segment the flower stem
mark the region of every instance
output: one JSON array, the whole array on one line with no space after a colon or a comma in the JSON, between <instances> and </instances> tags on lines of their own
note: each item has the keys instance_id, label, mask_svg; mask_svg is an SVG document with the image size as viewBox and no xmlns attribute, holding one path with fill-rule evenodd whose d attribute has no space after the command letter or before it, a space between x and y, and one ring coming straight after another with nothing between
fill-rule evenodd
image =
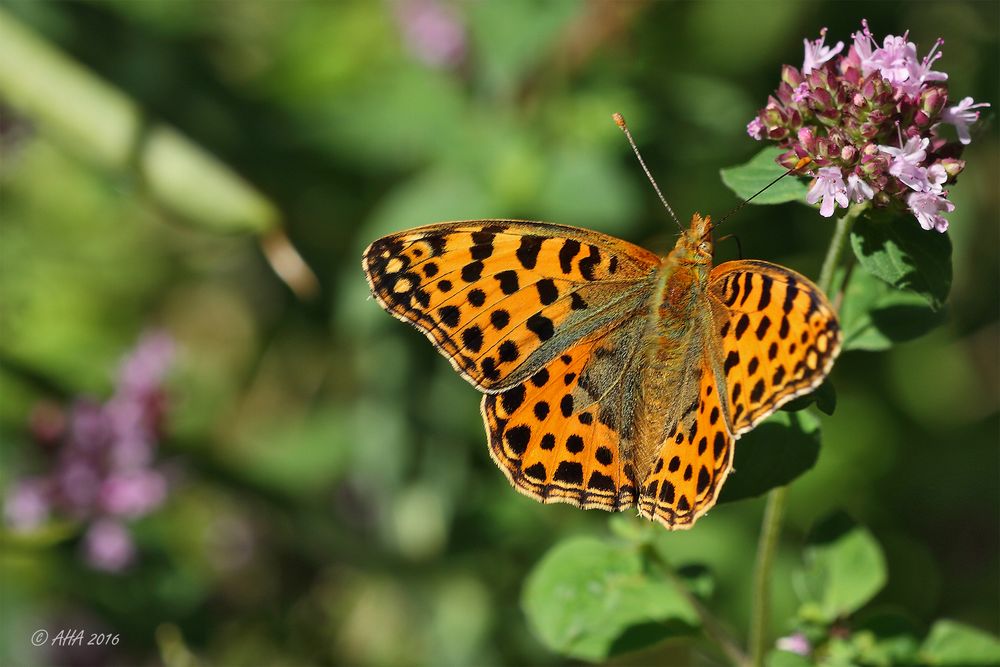
<instances>
[{"instance_id":1,"label":"flower stem","mask_svg":"<svg viewBox=\"0 0 1000 667\"><path fill-rule=\"evenodd\" d=\"M848 243L850 231L855 221L868 208L868 202L853 204L843 216L837 220L836 226L821 269L818 281L818 287L829 296L832 286L835 271L839 265Z\"/></svg>"},{"instance_id":2,"label":"flower stem","mask_svg":"<svg viewBox=\"0 0 1000 667\"><path fill-rule=\"evenodd\" d=\"M759 539L753 579L753 592L749 647L752 667L762 667L766 651L770 617L770 585L771 573L781 527L788 490L787 485L773 489L769 494Z\"/></svg>"},{"instance_id":3,"label":"flower stem","mask_svg":"<svg viewBox=\"0 0 1000 667\"><path fill-rule=\"evenodd\" d=\"M784 510L787 500L788 486L773 489L769 494L759 538L753 581L753 592L749 647L751 667L762 667L766 651L769 632L770 610L771 576L782 525ZM845 214L838 220L823 263L818 281L818 287L829 295L833 287L833 279L848 244L849 234L854 222L867 209L867 202L852 205Z\"/></svg>"}]
</instances>

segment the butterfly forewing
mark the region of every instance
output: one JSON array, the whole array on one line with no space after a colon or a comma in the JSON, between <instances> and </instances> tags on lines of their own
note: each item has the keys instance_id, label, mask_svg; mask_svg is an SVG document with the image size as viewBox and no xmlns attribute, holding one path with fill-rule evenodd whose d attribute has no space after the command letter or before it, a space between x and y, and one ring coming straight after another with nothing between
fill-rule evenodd
<instances>
[{"instance_id":1,"label":"butterfly forewing","mask_svg":"<svg viewBox=\"0 0 1000 667\"><path fill-rule=\"evenodd\" d=\"M533 375L566 348L595 331L606 329L646 307L659 260L655 254L617 239L591 231L539 223L493 220L436 224L384 237L373 243L364 254L364 267L372 290L382 306L396 316L417 326L470 382L483 391L500 391Z\"/></svg>"},{"instance_id":2,"label":"butterfly forewing","mask_svg":"<svg viewBox=\"0 0 1000 667\"><path fill-rule=\"evenodd\" d=\"M812 390L826 377L840 348L841 334L834 309L820 290L804 276L783 267L760 261L746 260L721 264L713 269L709 283L711 297L723 305L728 316L715 323L722 346L721 359L729 418L735 436L745 432L792 398Z\"/></svg>"}]
</instances>

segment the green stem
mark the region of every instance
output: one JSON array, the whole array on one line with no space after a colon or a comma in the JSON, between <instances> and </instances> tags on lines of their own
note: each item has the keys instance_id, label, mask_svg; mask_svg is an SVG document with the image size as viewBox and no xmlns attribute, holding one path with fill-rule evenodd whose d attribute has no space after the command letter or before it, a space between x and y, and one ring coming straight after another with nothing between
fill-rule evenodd
<instances>
[{"instance_id":1,"label":"green stem","mask_svg":"<svg viewBox=\"0 0 1000 667\"><path fill-rule=\"evenodd\" d=\"M769 493L759 539L753 579L753 594L749 646L751 667L762 667L768 644L770 617L771 576L779 540L788 491L786 486L774 489ZM848 244L850 231L855 221L867 208L867 203L852 205L844 216L838 219L818 278L818 287L829 295L832 290L834 276Z\"/></svg>"},{"instance_id":2,"label":"green stem","mask_svg":"<svg viewBox=\"0 0 1000 667\"><path fill-rule=\"evenodd\" d=\"M829 296L832 288L834 273L839 265L848 244L850 232L854 223L867 208L869 203L865 202L860 204L855 204L850 207L845 215L838 219L820 273L818 281L818 287Z\"/></svg>"},{"instance_id":3,"label":"green stem","mask_svg":"<svg viewBox=\"0 0 1000 667\"><path fill-rule=\"evenodd\" d=\"M773 563L775 557L788 490L787 485L773 490L769 493L759 539L753 579L753 597L749 644L752 667L761 667L766 653L770 616L770 581Z\"/></svg>"},{"instance_id":4,"label":"green stem","mask_svg":"<svg viewBox=\"0 0 1000 667\"><path fill-rule=\"evenodd\" d=\"M670 578L675 587L681 595L691 606L699 617L705 635L718 646L735 667L746 667L750 664L747 656L741 649L735 640L696 596L689 589L670 563L651 545L647 544L643 548L647 562L653 563Z\"/></svg>"}]
</instances>

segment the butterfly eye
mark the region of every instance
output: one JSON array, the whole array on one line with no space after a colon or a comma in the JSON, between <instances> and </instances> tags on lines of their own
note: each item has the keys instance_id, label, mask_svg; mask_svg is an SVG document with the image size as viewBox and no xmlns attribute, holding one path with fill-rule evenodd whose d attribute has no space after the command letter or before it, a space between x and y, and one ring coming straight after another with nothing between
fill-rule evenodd
<instances>
[{"instance_id":1,"label":"butterfly eye","mask_svg":"<svg viewBox=\"0 0 1000 667\"><path fill-rule=\"evenodd\" d=\"M699 250L700 252L707 253L711 251L710 243L706 241L702 241L699 245Z\"/></svg>"}]
</instances>

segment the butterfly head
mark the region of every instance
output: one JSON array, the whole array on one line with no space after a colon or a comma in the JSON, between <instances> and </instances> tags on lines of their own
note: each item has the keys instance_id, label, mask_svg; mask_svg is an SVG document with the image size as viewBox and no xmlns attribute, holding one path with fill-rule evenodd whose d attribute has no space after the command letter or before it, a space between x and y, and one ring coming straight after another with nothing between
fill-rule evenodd
<instances>
[{"instance_id":1,"label":"butterfly head","mask_svg":"<svg viewBox=\"0 0 1000 667\"><path fill-rule=\"evenodd\" d=\"M713 228L710 215L703 217L697 213L692 216L690 227L679 238L673 254L685 263L696 264L707 264L711 266L713 250L713 242L711 234Z\"/></svg>"}]
</instances>

